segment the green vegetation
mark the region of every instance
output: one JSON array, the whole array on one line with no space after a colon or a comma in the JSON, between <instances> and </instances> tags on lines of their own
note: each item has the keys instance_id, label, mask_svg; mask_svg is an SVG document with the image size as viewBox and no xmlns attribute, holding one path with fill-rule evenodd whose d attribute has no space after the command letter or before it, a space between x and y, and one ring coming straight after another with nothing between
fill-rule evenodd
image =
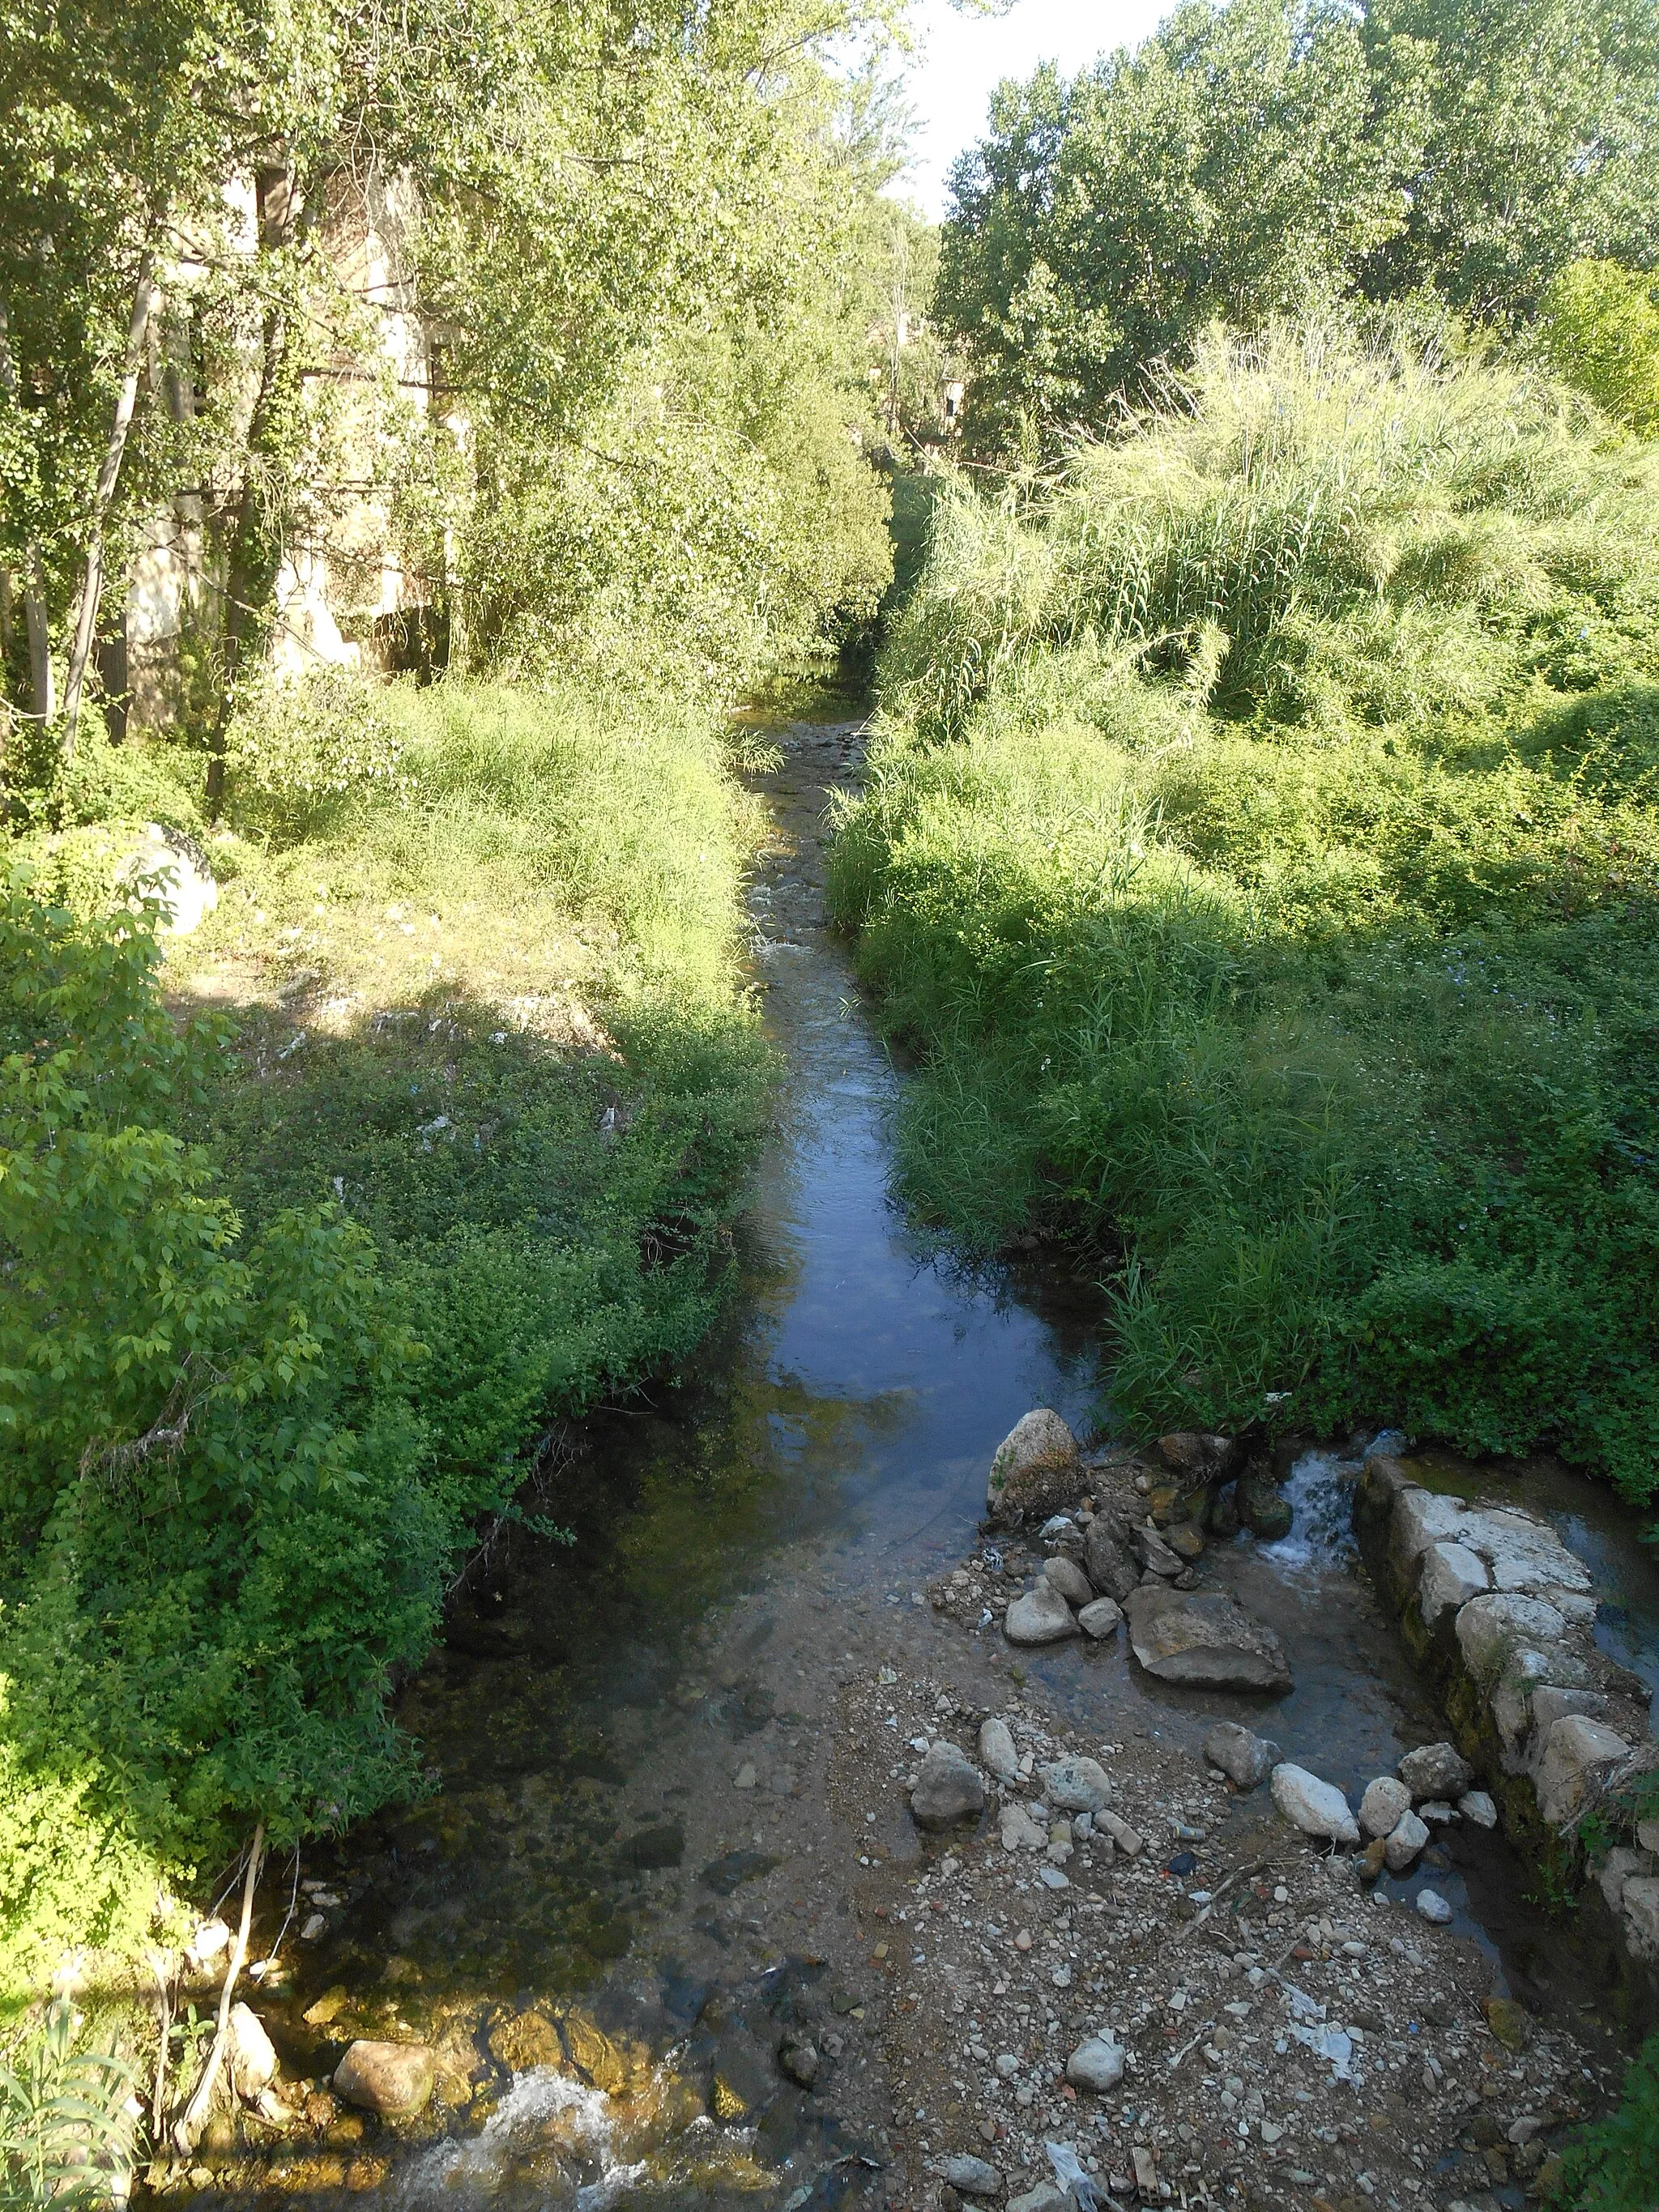
<instances>
[{"instance_id":1,"label":"green vegetation","mask_svg":"<svg viewBox=\"0 0 1659 2212\"><path fill-rule=\"evenodd\" d=\"M1431 325L1452 313L1505 331L1527 320L1555 272L1588 255L1643 265L1655 254L1649 211L1659 181L1659 26L1650 0L1526 0L1497 11L1461 0L1369 0L1359 9L1317 0L1184 0L1139 51L1121 50L1067 82L1050 67L998 89L986 139L958 164L944 240L937 312L969 347L969 443L983 459L1053 458L1074 430L1110 431L1124 400L1142 404L1162 366L1184 366L1212 319L1247 331L1273 316L1320 313L1337 300L1405 304Z\"/></svg>"},{"instance_id":2,"label":"green vegetation","mask_svg":"<svg viewBox=\"0 0 1659 2212\"><path fill-rule=\"evenodd\" d=\"M333 1827L416 1785L414 1752L386 1717L388 1681L430 1647L444 1588L483 1516L512 1510L549 1425L685 1358L706 1330L730 1268L731 1224L765 1109L768 1062L733 977L744 829L714 721L670 700L456 686L357 698L332 750L328 687L310 697L306 722L322 781L300 830L215 843L228 884L217 913L161 967L153 927L82 886L81 913L41 903L27 861L0 905L5 1096L0 1120L0 1419L4 1425L0 1996L15 2004L72 1942L131 1948L148 1927L159 1883L216 1863L257 1816L278 1844ZM266 727L246 740L232 817L269 825L258 764L276 750L291 814L293 755ZM79 850L73 825L32 845L42 875ZM167 811L168 749L145 752L154 810ZM366 758L392 773L348 776Z\"/></svg>"},{"instance_id":3,"label":"green vegetation","mask_svg":"<svg viewBox=\"0 0 1659 2212\"><path fill-rule=\"evenodd\" d=\"M1260 1415L1319 1429L1385 1418L1485 1450L1553 1443L1645 1498L1659 1466L1656 883L1659 868L1659 540L1654 454L1614 438L1589 406L1532 371L1273 331L1255 343L1203 340L1193 374L1115 443L1080 448L1050 491L1028 507L956 491L940 509L929 564L882 660L883 732L866 794L845 814L835 851L834 896L890 1024L924 1050L902 1140L908 1193L928 1217L983 1249L1036 1215L1099 1249L1113 1267L1113 1396L1137 1425L1234 1427Z\"/></svg>"}]
</instances>

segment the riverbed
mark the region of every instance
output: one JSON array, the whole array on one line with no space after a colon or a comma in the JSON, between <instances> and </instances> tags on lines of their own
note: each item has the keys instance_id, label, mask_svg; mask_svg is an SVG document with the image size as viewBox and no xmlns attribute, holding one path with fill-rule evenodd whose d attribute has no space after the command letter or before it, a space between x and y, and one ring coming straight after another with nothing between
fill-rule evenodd
<instances>
[{"instance_id":1,"label":"riverbed","mask_svg":"<svg viewBox=\"0 0 1659 2212\"><path fill-rule=\"evenodd\" d=\"M753 972L785 1072L780 1120L744 1233L744 1285L730 1323L689 1376L601 1418L572 1444L568 1547L511 1531L476 1565L453 1603L446 1645L402 1693L398 1717L424 1748L432 1794L283 1873L287 1932L258 1998L312 2136L266 2168L286 2197L353 2192L400 2204L763 2204L793 2212L854 2198L891 2202L915 2124L896 2111L892 2076L904 2021L874 1992L869 1874L899 1878L924 1856L890 1773L854 1791L845 1766L848 1699L926 1681L939 1727L970 1744L976 1716L1016 1692L1067 1727L1190 1777L1208 1724L1243 1717L1353 1796L1409 1747L1449 1732L1344 1541L1340 1458L1313 1455L1291 1478L1298 1518L1285 1544L1213 1548L1205 1574L1273 1624L1286 1647L1297 1686L1274 1705L1153 1684L1121 1648L1022 1655L935 1612L928 1587L973 1552L992 1451L1030 1407L1053 1406L1086 1436L1097 1424L1099 1302L1093 1285L1043 1252L969 1271L918 1237L890 1202L890 1120L902 1079L860 1007L847 950L825 927L824 808L859 775L861 726L842 716L778 729L779 764L753 778L772 824L750 891ZM1447 1896L1492 1987L1596 2043L1599 1998L1577 1978L1571 1929L1546 1921L1503 1842L1466 1833L1395 1892L1405 1905L1425 1878ZM352 2037L425 2038L440 2053L439 2094L422 2119L386 2132L330 2105L325 2078ZM558 2081L524 2022L565 2019L597 2031L617 2057L617 2095ZM778 2022L813 2022L822 2072L776 2094Z\"/></svg>"}]
</instances>

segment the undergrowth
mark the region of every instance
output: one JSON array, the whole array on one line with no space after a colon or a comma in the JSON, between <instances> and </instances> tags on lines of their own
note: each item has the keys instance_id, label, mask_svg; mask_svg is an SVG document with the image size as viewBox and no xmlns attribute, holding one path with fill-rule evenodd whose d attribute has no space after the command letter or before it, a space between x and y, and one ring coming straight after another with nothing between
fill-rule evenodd
<instances>
[{"instance_id":1,"label":"undergrowth","mask_svg":"<svg viewBox=\"0 0 1659 2212\"><path fill-rule=\"evenodd\" d=\"M0 914L0 2004L21 2002L71 1945L134 1952L164 1885L216 1864L258 1817L277 1845L336 1827L420 1786L413 1749L387 1716L389 1688L437 1634L443 1589L483 1520L515 1507L550 1425L684 1362L708 1328L731 1270L732 1221L765 1114L769 1065L735 974L738 888L749 830L712 720L662 698L453 685L362 701L319 690L309 702L318 774L298 775L292 726L246 729L228 830L209 839L221 901L198 933L167 941L111 872L134 817L161 818L191 781L163 745L88 758L43 796ZM532 1498L538 1525L558 1520L556 1488Z\"/></svg>"},{"instance_id":2,"label":"undergrowth","mask_svg":"<svg viewBox=\"0 0 1659 2212\"><path fill-rule=\"evenodd\" d=\"M1613 437L1589 405L1528 371L1468 360L1454 367L1279 331L1250 346L1212 340L1187 386L1114 444L1081 449L1059 481L1024 506L957 491L939 512L928 566L883 661L881 728L866 794L846 810L834 848L833 897L891 1025L924 1054L902 1135L903 1185L915 1207L962 1242L992 1249L1036 1217L1100 1254L1113 1282L1113 1400L1151 1427L1388 1419L1483 1451L1555 1445L1643 1499L1659 1481L1659 486L1653 453Z\"/></svg>"}]
</instances>

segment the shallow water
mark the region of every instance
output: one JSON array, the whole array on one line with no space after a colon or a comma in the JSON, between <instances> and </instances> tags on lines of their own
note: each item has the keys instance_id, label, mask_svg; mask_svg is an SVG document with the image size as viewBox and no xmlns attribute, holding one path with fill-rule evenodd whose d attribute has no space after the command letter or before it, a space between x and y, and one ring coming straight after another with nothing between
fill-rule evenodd
<instances>
[{"instance_id":1,"label":"shallow water","mask_svg":"<svg viewBox=\"0 0 1659 2212\"><path fill-rule=\"evenodd\" d=\"M407 1688L399 1710L440 1781L428 1802L361 1829L317 1869L347 1899L267 2014L290 2075L324 2075L347 2033L486 2038L498 2008L574 1996L672 2072L699 2034L737 2033L757 2004L777 2019L778 1989L754 1978L790 1954L791 1928L744 1916L744 1899L784 1850L805 1870L816 1850L809 1828L772 1831L734 1796L732 1766L750 1747L783 1802L818 1752L825 1681L847 1676L890 1607L915 1616L925 1580L973 1547L991 1452L1023 1412L1044 1403L1090 1426L1099 1309L1092 1289L1042 1263L965 1273L929 1251L890 1204L890 1117L902 1080L859 1006L846 951L824 928L820 823L828 793L857 776L859 730L845 720L790 726L780 772L757 779L775 827L753 888L756 975L787 1070L783 1113L746 1234L745 1285L731 1326L681 1387L593 1423L568 1491L577 1542L566 1553L515 1532L478 1563L455 1602L447 1644ZM1287 1647L1297 1686L1279 1701L1185 1692L1150 1682L1121 1648L1064 1648L1024 1662L1063 1709L1109 1736L1135 1731L1190 1756L1215 1717L1243 1717L1350 1793L1445 1727L1353 1562L1342 1516L1352 1468L1319 1454L1292 1475L1296 1521L1285 1543L1212 1550L1204 1572L1273 1624ZM399 2205L680 2200L832 2203L865 2139L820 2100L796 2100L769 2131L670 2119L647 2083L622 2128L601 2100L532 2066L447 2121L447 2140L410 2145L383 2185ZM1516 1866L1501 1843L1469 1837L1453 1844L1459 1864L1429 1873L1491 1950L1496 1974L1544 2003L1561 1962L1535 1936ZM303 2018L331 1990L346 1999L329 2021Z\"/></svg>"}]
</instances>

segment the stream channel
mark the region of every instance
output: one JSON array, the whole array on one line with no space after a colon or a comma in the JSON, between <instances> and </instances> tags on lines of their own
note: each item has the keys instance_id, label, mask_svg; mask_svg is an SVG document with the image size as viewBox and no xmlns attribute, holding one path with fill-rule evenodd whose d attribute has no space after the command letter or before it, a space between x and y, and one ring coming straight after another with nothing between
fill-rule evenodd
<instances>
[{"instance_id":1,"label":"stream channel","mask_svg":"<svg viewBox=\"0 0 1659 2212\"><path fill-rule=\"evenodd\" d=\"M280 2181L287 2197L366 2192L391 2205L756 2203L789 2212L881 2196L894 2119L879 2041L858 1995L869 1962L852 1891L855 1857L915 1858L918 1839L895 1792L865 1825L828 1787L836 1698L886 1665L959 1683L965 1712L1023 1685L1096 1735L1145 1737L1186 1762L1216 1717L1245 1718L1356 1799L1407 1747L1449 1732L1349 1554L1340 1474L1310 1455L1291 1480L1297 1521L1284 1544L1212 1548L1205 1574L1273 1625L1289 1653L1297 1687L1277 1703L1164 1688L1138 1671L1121 1643L1023 1655L934 1616L924 1586L973 1549L991 1453L1024 1411L1046 1403L1089 1432L1097 1373L1098 1295L1042 1258L968 1273L919 1243L890 1200L890 1115L901 1079L860 1009L847 952L823 926L823 817L830 792L857 781L862 733L856 721L806 721L775 732L782 766L754 778L773 824L751 890L756 975L787 1070L782 1123L765 1160L748 1233L744 1295L696 1377L591 1425L569 1493L577 1543L565 1551L514 1531L477 1565L453 1608L447 1642L402 1695L399 1713L439 1781L429 1798L363 1827L298 1869L323 1897L295 1895L283 1959L255 2000L281 2051L285 2083L321 2085L353 2036L424 2037L439 2052L438 2095L420 2121L381 2132L343 2112ZM1495 1985L1585 2030L1570 1938L1527 1902L1525 1875L1502 1842L1466 1832L1433 1880L1489 1954ZM792 2090L744 2125L740 2047L731 2111L708 2110L708 2055L799 2003L815 2006L830 2063L812 2094ZM630 2081L613 2100L554 2069L550 2014L599 2029ZM1605 1521L1577 1494L1549 1501L1564 1524ZM1659 1611L1650 1582L1630 1595L1637 1615ZM293 1940L313 1909L321 1932Z\"/></svg>"}]
</instances>

